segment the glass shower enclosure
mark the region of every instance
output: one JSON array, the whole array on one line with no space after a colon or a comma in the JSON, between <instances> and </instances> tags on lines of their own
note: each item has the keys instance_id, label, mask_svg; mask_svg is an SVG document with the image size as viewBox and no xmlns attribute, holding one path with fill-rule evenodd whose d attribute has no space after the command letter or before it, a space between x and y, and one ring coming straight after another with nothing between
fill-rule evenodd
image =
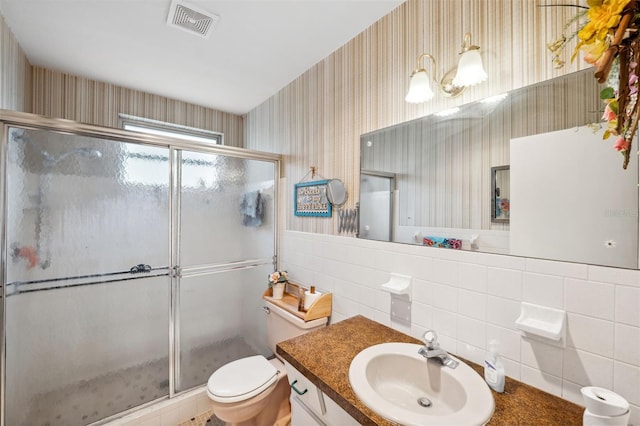
<instances>
[{"instance_id":1,"label":"glass shower enclosure","mask_svg":"<svg viewBox=\"0 0 640 426\"><path fill-rule=\"evenodd\" d=\"M204 384L215 369L234 359L257 354L269 355L261 298L267 276L276 265L276 209L279 156L233 148L187 142L11 112L0 112L3 134L1 155L2 209L2 344L0 412L2 425L82 425L109 420L129 411Z\"/></svg>"}]
</instances>

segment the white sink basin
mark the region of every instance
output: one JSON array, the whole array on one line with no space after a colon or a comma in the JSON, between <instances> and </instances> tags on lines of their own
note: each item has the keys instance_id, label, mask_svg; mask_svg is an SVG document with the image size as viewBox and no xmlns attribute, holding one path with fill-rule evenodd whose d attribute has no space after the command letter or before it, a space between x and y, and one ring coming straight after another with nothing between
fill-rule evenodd
<instances>
[{"instance_id":1,"label":"white sink basin","mask_svg":"<svg viewBox=\"0 0 640 426\"><path fill-rule=\"evenodd\" d=\"M349 370L349 381L355 393L365 405L381 416L391 421L404 425L482 425L490 420L496 404L489 388L481 376L470 367L454 357L460 364L454 369L444 366L437 360L427 360L417 352L421 345L405 343L386 343L370 347L360 352L351 362Z\"/></svg>"}]
</instances>

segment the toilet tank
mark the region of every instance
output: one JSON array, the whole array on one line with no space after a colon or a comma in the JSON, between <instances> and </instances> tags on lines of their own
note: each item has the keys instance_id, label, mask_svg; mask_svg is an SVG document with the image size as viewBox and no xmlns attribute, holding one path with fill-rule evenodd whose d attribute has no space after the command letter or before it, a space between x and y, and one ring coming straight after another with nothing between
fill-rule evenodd
<instances>
[{"instance_id":1,"label":"toilet tank","mask_svg":"<svg viewBox=\"0 0 640 426\"><path fill-rule=\"evenodd\" d=\"M276 344L282 341L290 339L326 326L328 321L327 317L320 318L306 322L300 318L273 304L264 300L265 306L269 308L269 312L267 316L267 334L269 346L272 352L276 355Z\"/></svg>"}]
</instances>

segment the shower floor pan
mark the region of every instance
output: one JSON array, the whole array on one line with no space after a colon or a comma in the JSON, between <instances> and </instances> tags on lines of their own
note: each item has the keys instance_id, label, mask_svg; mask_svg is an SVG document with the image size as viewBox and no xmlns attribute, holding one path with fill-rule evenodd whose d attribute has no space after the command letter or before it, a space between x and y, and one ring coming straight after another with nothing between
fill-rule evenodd
<instances>
[{"instance_id":1,"label":"shower floor pan","mask_svg":"<svg viewBox=\"0 0 640 426\"><path fill-rule=\"evenodd\" d=\"M168 358L161 358L145 364L123 369L66 386L56 390L36 395L22 407L8 407L6 425L35 426L77 426L86 425L153 400L166 396L169 392L168 371ZM196 348L182 354L182 389L189 389L205 383L213 371L223 365L236 359L257 354L255 350L240 337L234 337L206 346Z\"/></svg>"}]
</instances>

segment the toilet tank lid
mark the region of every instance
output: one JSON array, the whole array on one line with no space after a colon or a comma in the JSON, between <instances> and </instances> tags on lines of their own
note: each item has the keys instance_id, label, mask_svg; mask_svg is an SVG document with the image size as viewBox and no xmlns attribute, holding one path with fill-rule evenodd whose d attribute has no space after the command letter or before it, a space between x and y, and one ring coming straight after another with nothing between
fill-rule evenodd
<instances>
[{"instance_id":1,"label":"toilet tank lid","mask_svg":"<svg viewBox=\"0 0 640 426\"><path fill-rule=\"evenodd\" d=\"M262 392L272 385L277 379L278 371L264 356L258 355L240 359L227 364L216 370L211 376L208 381L207 388L213 400L221 402L236 402L248 399Z\"/></svg>"}]
</instances>

